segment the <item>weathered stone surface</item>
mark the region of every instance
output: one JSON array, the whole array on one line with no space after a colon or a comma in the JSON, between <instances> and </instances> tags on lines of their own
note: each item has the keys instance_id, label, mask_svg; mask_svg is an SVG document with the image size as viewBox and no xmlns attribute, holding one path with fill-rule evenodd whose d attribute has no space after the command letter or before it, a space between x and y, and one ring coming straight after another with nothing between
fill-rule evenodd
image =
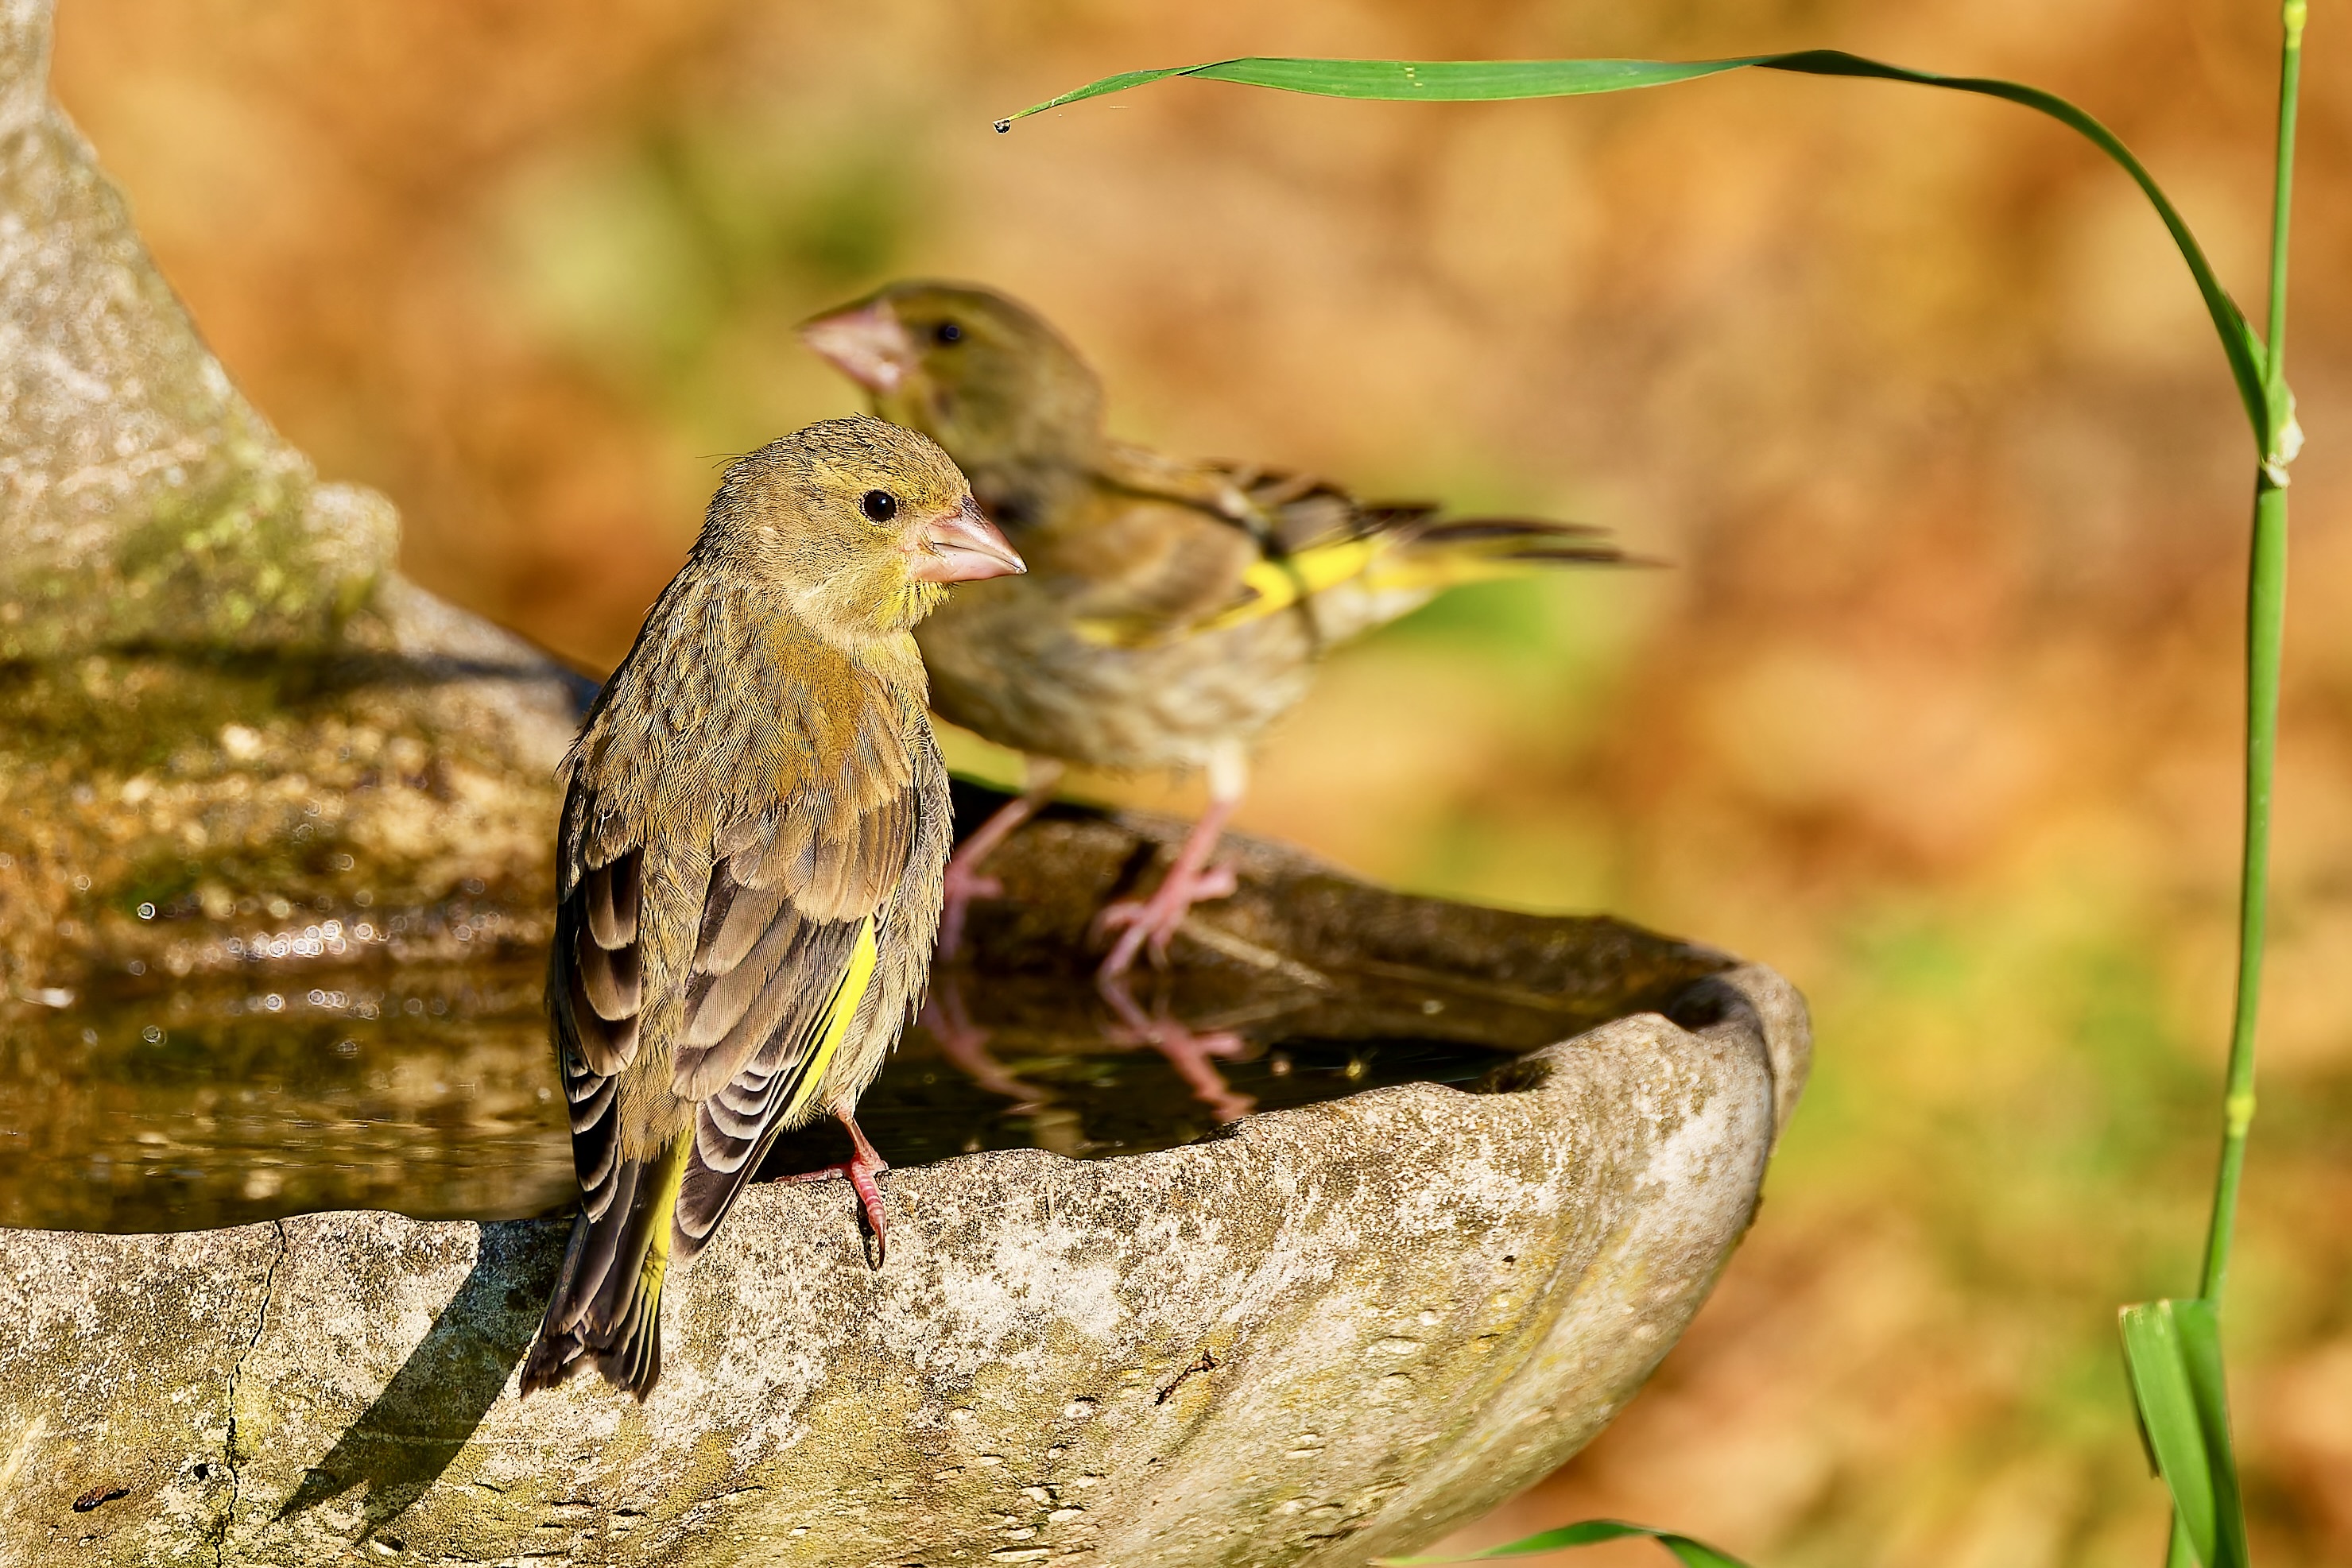
<instances>
[{"instance_id":1,"label":"weathered stone surface","mask_svg":"<svg viewBox=\"0 0 2352 1568\"><path fill-rule=\"evenodd\" d=\"M64 1545L90 1563L318 1563L363 1543L401 1562L971 1565L1085 1556L1102 1564L1345 1564L1425 1542L1565 1459L1614 1414L1678 1335L1751 1217L1774 1125L1775 1085L1801 1083L1806 1048L1801 1003L1769 972L1744 967L1687 985L1675 1014L1630 1017L1528 1058L1486 1094L1414 1085L1244 1120L1218 1139L1139 1157L1086 1163L1033 1152L974 1155L888 1178L895 1218L887 1266L869 1271L849 1204L837 1186L755 1187L709 1254L670 1284L664 1383L642 1407L589 1383L520 1403L512 1382L562 1244L559 1223L423 1224L383 1214L338 1214L177 1238L10 1235L0 1311L0 1564L36 1563Z\"/></svg>"},{"instance_id":2,"label":"weathered stone surface","mask_svg":"<svg viewBox=\"0 0 2352 1568\"><path fill-rule=\"evenodd\" d=\"M315 943L321 924L367 906L446 947L449 901L467 900L467 931L529 942L547 902L551 773L573 720L577 685L526 643L427 596L392 570L397 520L383 497L325 483L234 389L141 246L124 204L46 91L49 0L0 0L0 983L19 998L56 998L110 967L178 971L235 960L227 937Z\"/></svg>"},{"instance_id":3,"label":"weathered stone surface","mask_svg":"<svg viewBox=\"0 0 2352 1568\"><path fill-rule=\"evenodd\" d=\"M46 0L10 0L0 19L0 658L50 656L110 643L153 643L252 649L335 643L341 622L360 607L393 559L397 524L383 498L349 486L320 486L308 465L236 391L144 252L122 199L99 171L88 145L36 85L45 81L49 29Z\"/></svg>"}]
</instances>

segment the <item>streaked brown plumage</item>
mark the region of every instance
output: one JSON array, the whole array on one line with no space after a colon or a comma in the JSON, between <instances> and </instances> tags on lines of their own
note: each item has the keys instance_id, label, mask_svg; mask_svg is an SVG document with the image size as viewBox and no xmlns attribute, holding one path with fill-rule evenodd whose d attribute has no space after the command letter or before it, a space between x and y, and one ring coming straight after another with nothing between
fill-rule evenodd
<instances>
[{"instance_id":1,"label":"streaked brown plumage","mask_svg":"<svg viewBox=\"0 0 2352 1568\"><path fill-rule=\"evenodd\" d=\"M951 951L964 900L995 893L977 863L1049 796L1064 762L1122 770L1206 768L1213 803L1148 904L1113 906L1106 921L1127 928L1104 965L1106 976L1124 971L1146 944L1159 955L1192 902L1230 891L1230 878L1207 862L1245 781L1248 750L1269 724L1305 695L1316 662L1328 648L1415 609L1448 586L1553 567L1626 559L1590 528L1517 519L1444 520L1431 505L1370 505L1316 477L1245 465L1176 460L1107 436L1101 383L1072 347L1036 314L993 291L964 284L903 281L803 326L804 340L871 392L876 413L937 438L970 476L981 502L1030 562L1030 576L968 591L918 631L938 714L1030 758L1031 789L960 848L949 869L946 947Z\"/></svg>"},{"instance_id":2,"label":"streaked brown plumage","mask_svg":"<svg viewBox=\"0 0 2352 1568\"><path fill-rule=\"evenodd\" d=\"M642 1398L658 1377L662 1278L707 1245L777 1134L824 1113L848 1125L858 1155L845 1168L880 1235L876 1156L854 1126L853 1110L919 999L937 925L951 817L910 628L955 581L1021 570L943 452L920 435L867 418L816 424L740 459L730 466L688 560L656 603L630 654L602 690L565 764L566 799L557 841L559 906L547 998L583 1199L562 1273L521 1377L525 1393L553 1385L586 1362Z\"/></svg>"}]
</instances>

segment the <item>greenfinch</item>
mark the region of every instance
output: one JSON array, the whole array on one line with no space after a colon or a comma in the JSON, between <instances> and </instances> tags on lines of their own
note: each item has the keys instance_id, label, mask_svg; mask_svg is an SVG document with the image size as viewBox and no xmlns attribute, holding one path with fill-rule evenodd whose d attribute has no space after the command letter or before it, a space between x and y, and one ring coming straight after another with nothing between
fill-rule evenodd
<instances>
[{"instance_id":1,"label":"greenfinch","mask_svg":"<svg viewBox=\"0 0 2352 1568\"><path fill-rule=\"evenodd\" d=\"M819 423L731 463L685 566L658 598L627 657L598 695L562 769L566 793L557 840L559 904L546 997L583 1197L561 1272L520 1378L524 1394L552 1386L586 1363L642 1399L659 1377L662 1281L707 1245L777 1136L824 1113L841 1120L856 1151L846 1165L811 1175L848 1178L880 1245L886 1237L877 1175L887 1167L857 1128L853 1112L920 998L936 934L952 821L945 772L926 713L926 675L909 630L956 584L1024 570L944 452L920 434L871 418Z\"/></svg>"},{"instance_id":2,"label":"greenfinch","mask_svg":"<svg viewBox=\"0 0 2352 1568\"><path fill-rule=\"evenodd\" d=\"M1147 947L1158 960L1192 904L1233 891L1230 871L1210 864L1216 843L1246 784L1250 747L1268 725L1302 698L1321 653L1411 611L1450 586L1555 567L1628 559L1591 528L1518 519L1444 519L1433 505L1370 505L1314 476L1237 464L1181 461L1108 436L1101 382L1073 347L1034 311L984 287L908 280L806 322L800 332L810 347L868 392L875 413L935 438L966 472L983 507L1024 553L1029 575L966 591L918 631L937 714L1027 757L1029 787L960 846L947 871L942 952L955 951L967 903L1002 892L979 868L985 857L1049 798L1066 762L1119 771L1205 769L1211 800L1153 895L1105 909L1100 925L1122 931L1099 972L1114 979Z\"/></svg>"}]
</instances>

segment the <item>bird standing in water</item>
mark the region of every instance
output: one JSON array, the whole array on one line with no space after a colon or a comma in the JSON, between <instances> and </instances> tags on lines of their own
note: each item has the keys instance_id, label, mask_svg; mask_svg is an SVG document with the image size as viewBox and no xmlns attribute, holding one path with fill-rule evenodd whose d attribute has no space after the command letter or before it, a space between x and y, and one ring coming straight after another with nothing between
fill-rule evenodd
<instances>
[{"instance_id":1,"label":"bird standing in water","mask_svg":"<svg viewBox=\"0 0 2352 1568\"><path fill-rule=\"evenodd\" d=\"M951 819L945 773L925 711L925 673L908 631L956 584L1024 570L944 453L922 435L858 417L814 424L730 464L688 562L655 603L634 648L598 696L562 768L567 790L557 845L559 901L547 998L583 1197L560 1277L521 1375L525 1394L554 1385L586 1363L642 1399L659 1376L662 1281L707 1245L777 1135L824 1113L842 1121L856 1153L835 1174L852 1182L879 1245L886 1235L877 1174L887 1168L856 1125L854 1109L919 1000L937 929Z\"/></svg>"},{"instance_id":2,"label":"bird standing in water","mask_svg":"<svg viewBox=\"0 0 2352 1568\"><path fill-rule=\"evenodd\" d=\"M1048 800L1066 762L1121 771L1205 770L1211 800L1151 897L1106 908L1101 923L1121 932L1100 972L1115 979L1146 949L1159 959L1192 904L1233 892L1231 871L1211 864L1216 844L1246 785L1250 747L1268 725L1302 697L1324 650L1415 609L1449 586L1561 566L1624 561L1624 555L1590 528L1520 519L1443 519L1432 505L1365 505L1326 481L1266 468L1173 459L1107 435L1100 380L1050 324L1002 294L971 285L901 281L802 326L803 340L870 393L875 413L935 438L966 472L983 507L1024 553L1030 575L967 591L918 631L936 713L1027 758L1028 788L961 844L947 869L942 952L955 951L967 903L1001 891L979 871L983 859Z\"/></svg>"}]
</instances>

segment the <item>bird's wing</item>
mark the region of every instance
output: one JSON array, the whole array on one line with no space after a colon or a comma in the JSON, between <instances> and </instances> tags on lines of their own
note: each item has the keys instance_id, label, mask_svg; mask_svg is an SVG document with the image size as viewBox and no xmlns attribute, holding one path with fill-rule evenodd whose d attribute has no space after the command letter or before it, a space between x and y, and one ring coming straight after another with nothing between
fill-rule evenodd
<instances>
[{"instance_id":1,"label":"bird's wing","mask_svg":"<svg viewBox=\"0 0 2352 1568\"><path fill-rule=\"evenodd\" d=\"M1441 519L1433 502L1367 502L1312 474L1222 461L1185 462L1125 443L1105 443L1094 476L1102 493L1128 499L1110 525L1087 528L1066 548L1102 555L1076 565L1097 590L1072 607L1080 635L1108 646L1156 646L1299 609L1320 642L1392 617L1447 588L1559 566L1630 561L1598 528L1520 518ZM1344 587L1349 602L1324 615L1316 601ZM1135 536L1148 517L1150 539L1140 548Z\"/></svg>"},{"instance_id":2,"label":"bird's wing","mask_svg":"<svg viewBox=\"0 0 2352 1568\"><path fill-rule=\"evenodd\" d=\"M1084 500L1087 514L1077 526L1057 529L1033 550L1040 579L1063 584L1067 612L1081 621L1131 626L1141 642L1173 633L1224 606L1239 591L1246 572L1262 556L1251 537L1213 515L1185 505L1116 491L1097 490Z\"/></svg>"},{"instance_id":3,"label":"bird's wing","mask_svg":"<svg viewBox=\"0 0 2352 1568\"><path fill-rule=\"evenodd\" d=\"M1182 617L1096 612L1083 620L1080 630L1099 642L1130 646L1212 632L1308 604L1338 589L1348 589L1349 602L1330 617L1309 612L1319 637L1328 637L1370 614L1366 625L1388 619L1450 587L1517 576L1549 568L1592 564L1641 564L1608 540L1605 530L1585 525L1513 517L1441 518L1439 505L1422 501L1368 502L1314 475L1231 462L1181 463L1139 448L1113 443L1109 467L1127 487L1181 502L1235 524L1258 548L1214 602L1192 601Z\"/></svg>"},{"instance_id":4,"label":"bird's wing","mask_svg":"<svg viewBox=\"0 0 2352 1568\"><path fill-rule=\"evenodd\" d=\"M547 996L571 1123L576 1172L585 1211L601 1219L614 1201L619 1172L615 1094L621 1075L635 1059L640 1046L644 998L641 934L644 846L614 829L610 815L598 813L594 793L574 779L565 797L562 841L572 874L570 890L559 904Z\"/></svg>"},{"instance_id":5,"label":"bird's wing","mask_svg":"<svg viewBox=\"0 0 2352 1568\"><path fill-rule=\"evenodd\" d=\"M694 1141L676 1213L679 1254L688 1258L714 1232L775 1134L805 1118L872 985L887 916L915 845L922 804L900 737L877 704L831 779L799 790L777 811L722 828L688 985L683 1029L674 1061L673 1091L696 1104Z\"/></svg>"},{"instance_id":6,"label":"bird's wing","mask_svg":"<svg viewBox=\"0 0 2352 1568\"><path fill-rule=\"evenodd\" d=\"M1184 463L1139 447L1112 443L1097 468L1088 526L1066 531L1055 552L1068 559L1048 561L1089 586L1069 607L1080 635L1108 646L1139 647L1167 644L1208 629L1272 612L1361 572L1387 531L1429 514L1425 506L1367 509L1337 486L1310 476L1224 463Z\"/></svg>"},{"instance_id":7,"label":"bird's wing","mask_svg":"<svg viewBox=\"0 0 2352 1568\"><path fill-rule=\"evenodd\" d=\"M824 771L803 764L790 770L798 779L776 808L720 824L690 961L684 971L668 1090L694 1106L693 1134L677 1197L675 1249L683 1262L713 1233L774 1135L805 1115L871 985L887 916L912 851L921 804L902 741L887 711L852 719ZM594 1218L612 1204L618 1167L620 1078L638 1051L640 1019L653 999L643 994L639 914L643 847L602 826L593 794L574 785L565 842L578 845L579 880L559 907L551 996L584 1208Z\"/></svg>"},{"instance_id":8,"label":"bird's wing","mask_svg":"<svg viewBox=\"0 0 2352 1568\"><path fill-rule=\"evenodd\" d=\"M1134 495L1171 501L1204 511L1262 538L1271 538L1272 517L1249 493L1234 465L1185 461L1135 444L1107 439L1102 443L1092 466L1094 476L1103 484Z\"/></svg>"},{"instance_id":9,"label":"bird's wing","mask_svg":"<svg viewBox=\"0 0 2352 1568\"><path fill-rule=\"evenodd\" d=\"M1134 494L1187 505L1244 529L1268 557L1278 557L1377 531L1433 514L1438 508L1430 503L1363 504L1341 486L1312 474L1223 460L1182 460L1126 442L1106 441L1095 467L1096 476L1105 485Z\"/></svg>"},{"instance_id":10,"label":"bird's wing","mask_svg":"<svg viewBox=\"0 0 2352 1568\"><path fill-rule=\"evenodd\" d=\"M1451 587L1516 578L1562 566L1643 564L1608 540L1605 531L1590 526L1517 518L1434 519L1430 507L1365 509L1365 516L1390 519L1350 537L1328 538L1286 556L1258 561L1244 575L1243 591L1217 612L1192 624L1190 635L1216 632L1304 606L1325 641L1337 641L1403 613Z\"/></svg>"}]
</instances>

